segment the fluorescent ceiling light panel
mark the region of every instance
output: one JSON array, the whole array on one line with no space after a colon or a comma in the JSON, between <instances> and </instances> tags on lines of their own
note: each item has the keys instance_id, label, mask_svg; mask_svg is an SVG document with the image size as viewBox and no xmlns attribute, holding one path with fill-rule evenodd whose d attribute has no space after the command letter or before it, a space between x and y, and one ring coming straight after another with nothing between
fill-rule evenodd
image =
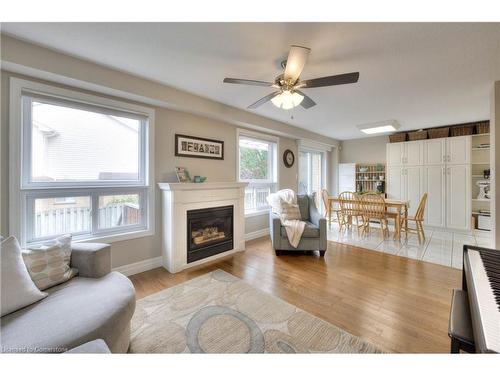
<instances>
[{"instance_id":1,"label":"fluorescent ceiling light panel","mask_svg":"<svg viewBox=\"0 0 500 375\"><path fill-rule=\"evenodd\" d=\"M389 120L387 121L379 122L370 124L358 125L358 129L364 133L369 135L394 132L401 127L395 120Z\"/></svg>"}]
</instances>

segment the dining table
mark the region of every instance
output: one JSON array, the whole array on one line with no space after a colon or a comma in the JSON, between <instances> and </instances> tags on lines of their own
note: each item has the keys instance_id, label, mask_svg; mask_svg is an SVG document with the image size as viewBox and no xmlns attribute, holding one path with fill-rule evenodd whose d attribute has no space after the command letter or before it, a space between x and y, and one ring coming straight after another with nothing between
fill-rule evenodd
<instances>
[{"instance_id":1,"label":"dining table","mask_svg":"<svg viewBox=\"0 0 500 375\"><path fill-rule=\"evenodd\" d=\"M409 202L408 200L390 199L384 199L386 212L395 214L395 229L394 238L401 238L401 221L402 217L408 218ZM331 216L333 209L334 204L340 202L339 198L335 196L328 196L328 219L331 224ZM352 203L357 204L361 207L362 201L360 200L352 200ZM408 225L408 221L405 219L404 224L406 232L407 234Z\"/></svg>"}]
</instances>

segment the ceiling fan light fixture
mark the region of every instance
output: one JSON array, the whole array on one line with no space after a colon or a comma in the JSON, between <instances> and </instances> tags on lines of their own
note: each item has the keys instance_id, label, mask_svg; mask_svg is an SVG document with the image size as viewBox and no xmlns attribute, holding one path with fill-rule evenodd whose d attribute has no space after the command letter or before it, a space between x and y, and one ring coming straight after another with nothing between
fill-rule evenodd
<instances>
[{"instance_id":1,"label":"ceiling fan light fixture","mask_svg":"<svg viewBox=\"0 0 500 375\"><path fill-rule=\"evenodd\" d=\"M304 96L296 92L292 92L289 90L284 90L283 92L271 99L272 103L277 107L287 110L291 109L297 106L301 103L304 98Z\"/></svg>"},{"instance_id":2,"label":"ceiling fan light fixture","mask_svg":"<svg viewBox=\"0 0 500 375\"><path fill-rule=\"evenodd\" d=\"M227 77L223 79L223 83L239 84L257 86L272 87L279 90L269 94L249 105L247 109L255 109L270 101L277 107L281 109L288 110L300 105L306 110L315 106L317 104L309 96L301 91L304 89L351 84L358 82L359 76L359 72L346 73L310 79L301 81L300 77L306 64L311 48L296 45L292 45L286 60L282 61L281 66L284 72L276 77L273 82L262 81Z\"/></svg>"},{"instance_id":3,"label":"ceiling fan light fixture","mask_svg":"<svg viewBox=\"0 0 500 375\"><path fill-rule=\"evenodd\" d=\"M390 120L386 121L380 122L370 124L358 125L358 129L362 132L369 135L386 133L390 133L397 130L401 127L396 120Z\"/></svg>"}]
</instances>

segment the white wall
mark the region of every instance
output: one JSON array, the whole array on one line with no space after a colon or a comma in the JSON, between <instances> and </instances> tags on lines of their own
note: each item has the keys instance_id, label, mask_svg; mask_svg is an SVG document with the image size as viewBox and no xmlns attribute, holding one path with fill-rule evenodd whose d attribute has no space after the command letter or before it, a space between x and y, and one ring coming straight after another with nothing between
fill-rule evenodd
<instances>
[{"instance_id":1,"label":"white wall","mask_svg":"<svg viewBox=\"0 0 500 375\"><path fill-rule=\"evenodd\" d=\"M386 145L389 141L387 136L378 136L376 137L371 137L356 139L342 141L340 144L340 163L386 163Z\"/></svg>"}]
</instances>

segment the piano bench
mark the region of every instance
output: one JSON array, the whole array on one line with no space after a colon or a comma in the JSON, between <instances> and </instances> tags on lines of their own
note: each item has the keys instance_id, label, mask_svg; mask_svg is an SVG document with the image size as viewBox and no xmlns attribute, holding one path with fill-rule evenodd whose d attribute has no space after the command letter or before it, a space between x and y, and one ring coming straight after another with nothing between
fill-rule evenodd
<instances>
[{"instance_id":1,"label":"piano bench","mask_svg":"<svg viewBox=\"0 0 500 375\"><path fill-rule=\"evenodd\" d=\"M448 334L451 340L451 348L450 353L460 353L460 350L471 353L476 353L473 334L473 330L471 324L471 317L467 292L463 290L455 289L453 290L449 323Z\"/></svg>"}]
</instances>

